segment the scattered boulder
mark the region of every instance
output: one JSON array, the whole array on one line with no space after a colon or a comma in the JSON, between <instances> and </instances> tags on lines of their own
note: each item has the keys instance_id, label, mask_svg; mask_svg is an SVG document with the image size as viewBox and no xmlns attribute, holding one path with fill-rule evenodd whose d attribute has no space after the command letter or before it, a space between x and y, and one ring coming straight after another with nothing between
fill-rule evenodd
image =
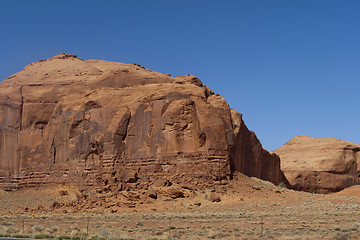
<instances>
[{"instance_id":1,"label":"scattered boulder","mask_svg":"<svg viewBox=\"0 0 360 240\"><path fill-rule=\"evenodd\" d=\"M167 190L167 194L172 198L184 198L185 196L184 192L181 190L177 188L170 188Z\"/></svg>"},{"instance_id":2,"label":"scattered boulder","mask_svg":"<svg viewBox=\"0 0 360 240\"><path fill-rule=\"evenodd\" d=\"M79 200L83 199L84 196L78 191L76 191L75 194L77 199Z\"/></svg>"},{"instance_id":3,"label":"scattered boulder","mask_svg":"<svg viewBox=\"0 0 360 240\"><path fill-rule=\"evenodd\" d=\"M125 182L126 183L133 183L137 182L137 172L133 170L129 169L125 169L124 172L123 170L120 176L121 180Z\"/></svg>"},{"instance_id":4,"label":"scattered boulder","mask_svg":"<svg viewBox=\"0 0 360 240\"><path fill-rule=\"evenodd\" d=\"M123 193L122 191L122 195L126 198L131 201L139 201L140 199L140 193L135 191L124 191Z\"/></svg>"},{"instance_id":5,"label":"scattered boulder","mask_svg":"<svg viewBox=\"0 0 360 240\"><path fill-rule=\"evenodd\" d=\"M193 184L187 183L183 183L182 182L181 187L188 190L194 190L196 188Z\"/></svg>"},{"instance_id":6,"label":"scattered boulder","mask_svg":"<svg viewBox=\"0 0 360 240\"><path fill-rule=\"evenodd\" d=\"M116 189L117 191L121 191L125 190L125 186L126 187L124 183L120 182L117 186Z\"/></svg>"},{"instance_id":7,"label":"scattered boulder","mask_svg":"<svg viewBox=\"0 0 360 240\"><path fill-rule=\"evenodd\" d=\"M219 196L215 193L211 193L209 197L209 201L214 202L220 202L221 200L220 196Z\"/></svg>"},{"instance_id":8,"label":"scattered boulder","mask_svg":"<svg viewBox=\"0 0 360 240\"><path fill-rule=\"evenodd\" d=\"M157 190L156 192L153 188L149 188L146 193L146 196L153 199L157 199Z\"/></svg>"},{"instance_id":9,"label":"scattered boulder","mask_svg":"<svg viewBox=\"0 0 360 240\"><path fill-rule=\"evenodd\" d=\"M151 184L155 187L168 187L172 186L172 182L168 180L161 179L157 179Z\"/></svg>"},{"instance_id":10,"label":"scattered boulder","mask_svg":"<svg viewBox=\"0 0 360 240\"><path fill-rule=\"evenodd\" d=\"M59 190L60 197L61 196L65 196L69 195L67 190Z\"/></svg>"},{"instance_id":11,"label":"scattered boulder","mask_svg":"<svg viewBox=\"0 0 360 240\"><path fill-rule=\"evenodd\" d=\"M56 201L54 201L51 206L50 208L53 209L57 209L61 207L62 207L63 204L60 203Z\"/></svg>"}]
</instances>

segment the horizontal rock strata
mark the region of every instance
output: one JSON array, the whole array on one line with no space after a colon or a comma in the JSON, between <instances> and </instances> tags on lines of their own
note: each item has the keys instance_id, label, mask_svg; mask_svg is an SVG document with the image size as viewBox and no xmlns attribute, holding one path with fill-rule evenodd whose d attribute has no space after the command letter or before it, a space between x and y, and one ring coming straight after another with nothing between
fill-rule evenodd
<instances>
[{"instance_id":1,"label":"horizontal rock strata","mask_svg":"<svg viewBox=\"0 0 360 240\"><path fill-rule=\"evenodd\" d=\"M185 181L195 184L225 184L231 177L233 171L239 171L277 183L287 181L279 168L279 159L262 148L254 133L248 130L238 113L232 112L224 99L209 89L197 78L191 75L176 77L146 69L136 64L126 64L95 60L81 60L74 55L60 54L54 57L30 64L22 71L4 80L0 85L0 188L7 190L52 183L74 183L82 185L118 185L122 188L140 188L146 185L154 184L159 180L179 183Z\"/></svg>"}]
</instances>

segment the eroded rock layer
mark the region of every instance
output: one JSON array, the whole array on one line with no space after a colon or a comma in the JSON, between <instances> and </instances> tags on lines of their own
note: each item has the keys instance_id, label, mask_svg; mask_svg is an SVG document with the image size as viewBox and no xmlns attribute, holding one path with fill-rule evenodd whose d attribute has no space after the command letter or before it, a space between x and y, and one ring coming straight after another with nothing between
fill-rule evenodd
<instances>
[{"instance_id":1,"label":"eroded rock layer","mask_svg":"<svg viewBox=\"0 0 360 240\"><path fill-rule=\"evenodd\" d=\"M281 168L291 185L293 189L311 192L324 193L335 192L356 184L360 184L360 180L358 176L360 171L360 145L351 142L345 141L330 137L321 139L312 137L302 136L297 136L292 139L274 152L280 156L281 162Z\"/></svg>"},{"instance_id":2,"label":"eroded rock layer","mask_svg":"<svg viewBox=\"0 0 360 240\"><path fill-rule=\"evenodd\" d=\"M0 187L7 190L50 183L75 183L87 185L118 184L120 188L128 187L139 188L165 179L173 182L190 181L194 183L226 183L233 171L239 170L251 176L259 177L277 183L287 181L280 170L278 158L264 150L254 134L248 130L238 114L232 113L226 101L219 95L214 93L197 78L191 75L176 77L149 70L135 64L127 64L93 60L84 61L73 55L60 54L55 57L30 64L22 71L4 80L0 85Z\"/></svg>"}]
</instances>

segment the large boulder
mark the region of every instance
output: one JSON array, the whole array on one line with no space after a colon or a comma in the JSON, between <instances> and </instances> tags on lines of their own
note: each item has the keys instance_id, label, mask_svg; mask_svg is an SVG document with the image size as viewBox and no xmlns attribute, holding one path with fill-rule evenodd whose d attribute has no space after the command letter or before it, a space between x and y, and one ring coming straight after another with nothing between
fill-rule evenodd
<instances>
[{"instance_id":1,"label":"large boulder","mask_svg":"<svg viewBox=\"0 0 360 240\"><path fill-rule=\"evenodd\" d=\"M293 189L310 192L323 193L335 192L356 184L360 184L358 175L360 171L360 145L351 142L345 141L330 137L324 138L317 138L305 136L298 136L293 138L280 148L274 151L281 158L281 169L289 181Z\"/></svg>"},{"instance_id":2,"label":"large boulder","mask_svg":"<svg viewBox=\"0 0 360 240\"><path fill-rule=\"evenodd\" d=\"M182 182L186 179L195 183L224 183L231 178L233 171L242 171L250 176L254 176L278 183L284 178L279 166L278 158L264 150L254 134L247 129L239 114L232 113L226 101L219 95L214 93L197 78L191 75L175 77L146 69L136 64L117 63L98 60L81 60L74 55L60 54L54 57L30 64L24 70L9 77L0 84L0 187L7 190L50 183L74 183L85 185L109 185L130 184L135 188L150 185L161 178L171 182Z\"/></svg>"}]
</instances>

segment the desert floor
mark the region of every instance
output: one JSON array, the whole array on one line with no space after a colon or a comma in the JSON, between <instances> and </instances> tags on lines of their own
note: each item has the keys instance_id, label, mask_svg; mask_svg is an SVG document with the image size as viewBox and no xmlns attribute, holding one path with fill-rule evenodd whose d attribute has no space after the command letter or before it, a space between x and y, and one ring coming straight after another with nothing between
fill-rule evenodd
<instances>
[{"instance_id":1,"label":"desert floor","mask_svg":"<svg viewBox=\"0 0 360 240\"><path fill-rule=\"evenodd\" d=\"M139 202L130 208L126 206L118 208L112 213L106 208L101 207L94 209L59 208L55 211L50 208L56 202L69 202L76 201L77 188L73 186L52 186L0 193L0 236L26 236L39 238L50 237L61 239L206 239L360 239L360 186L354 186L339 193L325 195L300 192L274 186L271 183L239 175L229 185L193 191L191 195L185 198L169 199L160 197L151 203ZM221 198L220 202L209 202L209 197L214 191ZM67 195L61 194L65 190Z\"/></svg>"}]
</instances>

